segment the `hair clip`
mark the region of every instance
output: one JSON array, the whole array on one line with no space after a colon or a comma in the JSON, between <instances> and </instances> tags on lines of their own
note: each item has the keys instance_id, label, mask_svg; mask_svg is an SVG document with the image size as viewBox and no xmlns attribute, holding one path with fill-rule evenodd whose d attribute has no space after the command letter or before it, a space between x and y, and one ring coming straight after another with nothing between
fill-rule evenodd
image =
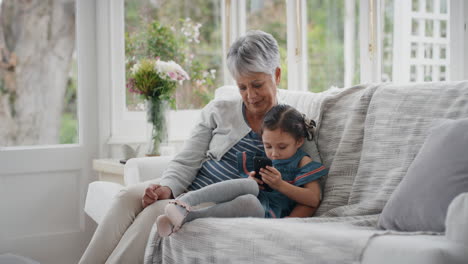
<instances>
[{"instance_id":1,"label":"hair clip","mask_svg":"<svg viewBox=\"0 0 468 264\"><path fill-rule=\"evenodd\" d=\"M307 118L305 114L302 114L302 115L306 129L307 137L307 138L310 142L313 138L314 131L316 126L316 122L314 120L310 119Z\"/></svg>"}]
</instances>

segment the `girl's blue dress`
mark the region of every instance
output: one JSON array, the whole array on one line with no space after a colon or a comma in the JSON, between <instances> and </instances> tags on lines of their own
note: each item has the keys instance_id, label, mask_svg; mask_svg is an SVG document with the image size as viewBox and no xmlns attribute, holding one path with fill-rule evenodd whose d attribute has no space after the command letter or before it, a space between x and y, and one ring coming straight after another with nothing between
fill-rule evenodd
<instances>
[{"instance_id":1,"label":"girl's blue dress","mask_svg":"<svg viewBox=\"0 0 468 264\"><path fill-rule=\"evenodd\" d=\"M282 160L273 160L273 165L277 170L281 172L282 179L295 186L302 186L305 184L316 180L323 176L327 175L328 171L321 163L313 161L298 169L298 165L302 158L310 155L299 149L291 158ZM260 190L258 198L265 210L265 218L281 218L289 215L296 204L296 202L292 200L285 195L275 190L268 192ZM239 173L244 177L248 177L248 173L254 170L253 161L255 153L247 152L238 152L237 155L238 161L237 165Z\"/></svg>"}]
</instances>

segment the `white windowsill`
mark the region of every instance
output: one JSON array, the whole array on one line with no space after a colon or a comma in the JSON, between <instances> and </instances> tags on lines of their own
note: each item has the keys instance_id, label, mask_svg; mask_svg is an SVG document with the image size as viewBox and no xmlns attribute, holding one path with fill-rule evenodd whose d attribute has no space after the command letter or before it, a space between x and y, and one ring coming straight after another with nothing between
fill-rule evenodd
<instances>
[{"instance_id":1,"label":"white windowsill","mask_svg":"<svg viewBox=\"0 0 468 264\"><path fill-rule=\"evenodd\" d=\"M96 159L94 160L93 161L93 170L97 172L98 174L98 178L101 182L102 181L114 182L119 184L124 185L124 164L122 164L116 159Z\"/></svg>"}]
</instances>

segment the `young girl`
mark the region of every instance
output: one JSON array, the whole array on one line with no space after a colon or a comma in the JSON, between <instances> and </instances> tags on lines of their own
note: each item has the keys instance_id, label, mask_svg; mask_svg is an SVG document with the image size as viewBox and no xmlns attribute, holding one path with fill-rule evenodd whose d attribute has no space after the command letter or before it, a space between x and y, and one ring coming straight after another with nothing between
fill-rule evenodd
<instances>
[{"instance_id":1,"label":"young girl","mask_svg":"<svg viewBox=\"0 0 468 264\"><path fill-rule=\"evenodd\" d=\"M238 153L238 169L241 175L249 178L224 181L210 185L195 191L191 191L178 197L165 208L165 214L157 218L157 230L160 236L165 237L179 230L183 224L198 218L211 217L255 217L276 218L302 216L310 215L314 209L318 207L320 200L320 188L317 179L327 174L327 169L321 164L312 160L305 152L299 149L306 139L311 140L315 122L307 119L293 107L286 105L277 105L268 111L263 121L261 134L266 156L272 160L273 166L268 166L260 170L261 181L254 177L253 166L253 157L256 153L242 152ZM215 202L213 206L193 211L192 207L205 202ZM266 191L262 184L267 184L273 191Z\"/></svg>"}]
</instances>

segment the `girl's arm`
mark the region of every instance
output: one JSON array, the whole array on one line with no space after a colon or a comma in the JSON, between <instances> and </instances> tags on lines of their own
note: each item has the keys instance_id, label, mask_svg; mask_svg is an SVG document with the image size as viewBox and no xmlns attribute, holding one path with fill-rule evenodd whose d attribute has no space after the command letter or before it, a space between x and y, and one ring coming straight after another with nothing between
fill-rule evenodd
<instances>
[{"instance_id":1,"label":"girl's arm","mask_svg":"<svg viewBox=\"0 0 468 264\"><path fill-rule=\"evenodd\" d=\"M313 216L313 215L317 209L317 207L313 207L307 206L301 204L297 204L293 209L289 215L289 216L286 217L309 217Z\"/></svg>"},{"instance_id":2,"label":"girl's arm","mask_svg":"<svg viewBox=\"0 0 468 264\"><path fill-rule=\"evenodd\" d=\"M282 182L277 190L285 195L289 198L300 204L312 207L318 207L320 200L320 187L317 181L310 182L301 187L293 185L283 180ZM269 184L274 190L275 188Z\"/></svg>"},{"instance_id":3,"label":"girl's arm","mask_svg":"<svg viewBox=\"0 0 468 264\"><path fill-rule=\"evenodd\" d=\"M261 169L260 171L262 178L262 180L272 188L282 193L299 204L311 207L318 207L320 200L320 186L318 181L309 182L302 187L296 186L289 183L281 179L281 174L276 168L269 166L265 169ZM310 162L312 160L306 156L300 161L299 168Z\"/></svg>"}]
</instances>

